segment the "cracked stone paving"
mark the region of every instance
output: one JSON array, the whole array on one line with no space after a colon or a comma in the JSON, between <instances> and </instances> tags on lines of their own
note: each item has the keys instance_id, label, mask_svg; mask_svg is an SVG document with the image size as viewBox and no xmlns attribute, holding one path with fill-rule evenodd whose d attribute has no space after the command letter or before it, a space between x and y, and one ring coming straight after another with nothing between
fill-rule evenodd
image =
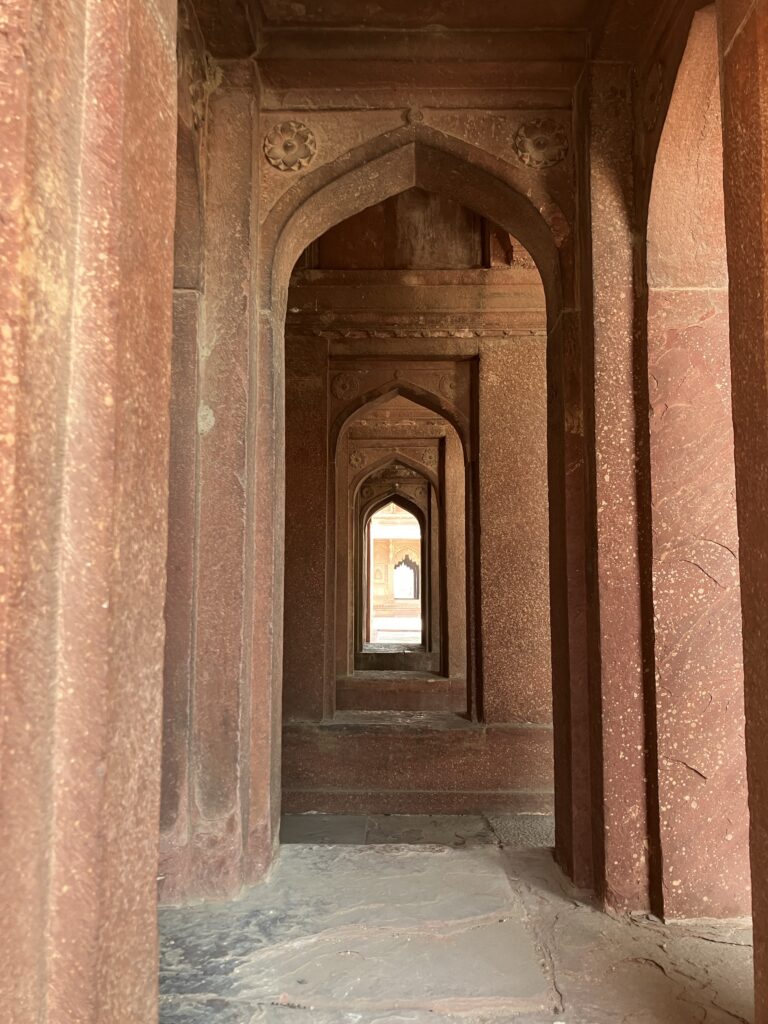
<instances>
[{"instance_id":1,"label":"cracked stone paving","mask_svg":"<svg viewBox=\"0 0 768 1024\"><path fill-rule=\"evenodd\" d=\"M558 1024L729 1024L752 1021L751 934L746 922L692 922L663 924L647 917L606 915L570 885L554 863L550 850L552 819L542 816L484 817L348 816L304 815L285 818L281 854L266 884L246 889L239 900L161 909L161 1024L487 1024Z\"/></svg>"}]
</instances>

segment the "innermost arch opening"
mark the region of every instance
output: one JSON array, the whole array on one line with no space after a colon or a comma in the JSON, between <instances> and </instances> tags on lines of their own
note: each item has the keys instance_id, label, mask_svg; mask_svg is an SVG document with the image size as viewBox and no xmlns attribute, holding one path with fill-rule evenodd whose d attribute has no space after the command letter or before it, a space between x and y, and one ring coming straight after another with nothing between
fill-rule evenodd
<instances>
[{"instance_id":1,"label":"innermost arch opening","mask_svg":"<svg viewBox=\"0 0 768 1024\"><path fill-rule=\"evenodd\" d=\"M368 568L368 614L366 647L405 650L423 645L423 613L421 575L422 530L416 516L393 500L371 516L367 526L366 544Z\"/></svg>"}]
</instances>

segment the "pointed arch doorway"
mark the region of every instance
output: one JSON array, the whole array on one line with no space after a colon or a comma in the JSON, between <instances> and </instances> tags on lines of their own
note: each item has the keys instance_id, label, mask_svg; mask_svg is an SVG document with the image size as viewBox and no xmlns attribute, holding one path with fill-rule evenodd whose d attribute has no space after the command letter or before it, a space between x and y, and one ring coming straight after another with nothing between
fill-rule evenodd
<instances>
[{"instance_id":1,"label":"pointed arch doorway","mask_svg":"<svg viewBox=\"0 0 768 1024\"><path fill-rule=\"evenodd\" d=\"M283 800L286 811L418 813L552 810L552 683L549 583L549 524L547 342L545 288L529 252L500 228L454 200L414 187L345 220L307 248L292 277L286 328L286 531ZM369 517L392 502L415 515L417 548L410 552L390 543L372 552ZM407 631L394 643L371 631L397 622L394 578L397 565L422 584ZM370 609L377 587L389 600L389 613L373 624Z\"/></svg>"}]
</instances>

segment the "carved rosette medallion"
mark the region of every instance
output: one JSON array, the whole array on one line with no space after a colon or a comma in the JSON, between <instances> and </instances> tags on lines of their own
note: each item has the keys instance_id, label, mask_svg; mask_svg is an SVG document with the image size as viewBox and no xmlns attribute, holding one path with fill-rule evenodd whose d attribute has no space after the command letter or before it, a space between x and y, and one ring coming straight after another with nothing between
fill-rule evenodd
<instances>
[{"instance_id":1,"label":"carved rosette medallion","mask_svg":"<svg viewBox=\"0 0 768 1024\"><path fill-rule=\"evenodd\" d=\"M550 118L530 120L519 128L514 139L514 149L521 162L527 166L537 170L549 168L561 162L567 154L569 146L567 133L564 125Z\"/></svg>"},{"instance_id":2,"label":"carved rosette medallion","mask_svg":"<svg viewBox=\"0 0 768 1024\"><path fill-rule=\"evenodd\" d=\"M428 468L432 469L436 468L438 459L437 452L433 449L428 449L422 453L421 462Z\"/></svg>"},{"instance_id":3,"label":"carved rosette medallion","mask_svg":"<svg viewBox=\"0 0 768 1024\"><path fill-rule=\"evenodd\" d=\"M418 108L410 108L404 112L404 120L406 124L413 126L422 123L424 120L424 113Z\"/></svg>"},{"instance_id":4,"label":"carved rosette medallion","mask_svg":"<svg viewBox=\"0 0 768 1024\"><path fill-rule=\"evenodd\" d=\"M455 401L457 393L457 385L456 381L447 376L444 375L439 378L438 389L442 396L451 401Z\"/></svg>"},{"instance_id":5,"label":"carved rosette medallion","mask_svg":"<svg viewBox=\"0 0 768 1024\"><path fill-rule=\"evenodd\" d=\"M361 451L355 449L350 452L349 459L349 464L351 468L356 470L362 468L365 463L365 459Z\"/></svg>"},{"instance_id":6,"label":"carved rosette medallion","mask_svg":"<svg viewBox=\"0 0 768 1024\"><path fill-rule=\"evenodd\" d=\"M664 68L662 62L658 61L651 70L646 81L642 105L642 118L645 129L650 132L656 126L660 114L664 90Z\"/></svg>"},{"instance_id":7,"label":"carved rosette medallion","mask_svg":"<svg viewBox=\"0 0 768 1024\"><path fill-rule=\"evenodd\" d=\"M315 136L309 127L300 122L291 120L283 122L273 127L264 140L264 152L267 160L275 168L282 171L297 171L307 166L315 156L317 148Z\"/></svg>"},{"instance_id":8,"label":"carved rosette medallion","mask_svg":"<svg viewBox=\"0 0 768 1024\"><path fill-rule=\"evenodd\" d=\"M338 400L349 400L357 396L360 385L358 375L351 372L341 372L334 377L331 386L332 393Z\"/></svg>"}]
</instances>

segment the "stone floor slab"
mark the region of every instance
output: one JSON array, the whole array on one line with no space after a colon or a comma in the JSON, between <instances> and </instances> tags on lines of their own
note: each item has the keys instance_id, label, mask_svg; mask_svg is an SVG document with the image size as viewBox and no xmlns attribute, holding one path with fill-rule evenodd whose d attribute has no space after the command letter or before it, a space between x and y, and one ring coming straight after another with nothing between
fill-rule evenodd
<instances>
[{"instance_id":1,"label":"stone floor slab","mask_svg":"<svg viewBox=\"0 0 768 1024\"><path fill-rule=\"evenodd\" d=\"M329 844L360 845L365 843L368 818L363 815L301 814L282 816L280 840L284 844Z\"/></svg>"},{"instance_id":2,"label":"stone floor slab","mask_svg":"<svg viewBox=\"0 0 768 1024\"><path fill-rule=\"evenodd\" d=\"M693 922L664 925L652 919L613 916L601 912L558 871L549 850L515 850L515 832L508 847L483 841L456 848L448 844L453 830L474 836L479 822L472 818L463 824L450 819L421 826L420 834L442 835L444 845L294 845L284 847L268 883L248 890L240 900L161 910L161 1024L704 1024L748 1024L752 1019L751 935L747 922Z\"/></svg>"},{"instance_id":3,"label":"stone floor slab","mask_svg":"<svg viewBox=\"0 0 768 1024\"><path fill-rule=\"evenodd\" d=\"M228 1009L223 1008L220 1001L187 1001L186 1009L181 1010L177 1002L172 1004L164 999L161 1004L161 1021L176 1024L488 1024L488 1018L481 1019L463 1014L459 1016L438 1014L431 1011L413 1010L394 1011L388 1010L370 1012L350 1011L322 1011L313 1007L307 1008L295 1006L262 1006L255 1010L228 1003ZM526 1018L515 1017L515 1024L526 1024ZM495 1017L493 1024L504 1024L502 1019Z\"/></svg>"},{"instance_id":4,"label":"stone floor slab","mask_svg":"<svg viewBox=\"0 0 768 1024\"><path fill-rule=\"evenodd\" d=\"M550 815L524 814L516 815L490 815L487 819L496 837L502 846L516 849L537 848L553 848L555 843L554 825L554 816Z\"/></svg>"},{"instance_id":5,"label":"stone floor slab","mask_svg":"<svg viewBox=\"0 0 768 1024\"><path fill-rule=\"evenodd\" d=\"M465 815L380 815L369 816L365 843L378 844L438 845L453 847L463 847L469 845L494 845L497 840L486 819L481 816Z\"/></svg>"},{"instance_id":6,"label":"stone floor slab","mask_svg":"<svg viewBox=\"0 0 768 1024\"><path fill-rule=\"evenodd\" d=\"M348 846L286 846L268 884L233 902L162 910L163 946L161 984L164 995L202 995L224 999L256 1008L261 1004L293 1005L318 1010L341 1010L352 1004L360 1011L402 1010L494 1010L499 1004L519 1013L552 1008L556 995L520 899L509 886L497 847L487 846L461 850L430 847Z\"/></svg>"}]
</instances>

